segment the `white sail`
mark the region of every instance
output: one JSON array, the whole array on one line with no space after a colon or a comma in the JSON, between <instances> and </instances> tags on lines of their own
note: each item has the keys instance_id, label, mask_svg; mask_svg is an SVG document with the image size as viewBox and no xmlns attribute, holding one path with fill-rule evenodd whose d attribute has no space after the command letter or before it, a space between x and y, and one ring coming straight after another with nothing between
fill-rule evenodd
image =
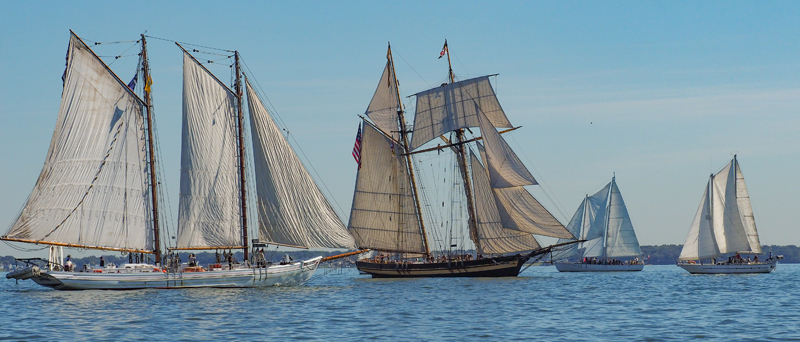
<instances>
[{"instance_id":1,"label":"white sail","mask_svg":"<svg viewBox=\"0 0 800 342\"><path fill-rule=\"evenodd\" d=\"M504 228L494 200L489 182L488 174L480 163L475 155L471 153L471 162L474 193L476 210L477 230L481 253L496 254L509 253L531 250L541 247L532 234L526 233Z\"/></svg>"},{"instance_id":2,"label":"white sail","mask_svg":"<svg viewBox=\"0 0 800 342\"><path fill-rule=\"evenodd\" d=\"M735 158L719 172L711 176L703 201L693 222L686 242L680 256L680 260L692 260L712 258L723 254L744 251L760 253L761 249L748 192L736 158Z\"/></svg>"},{"instance_id":3,"label":"white sail","mask_svg":"<svg viewBox=\"0 0 800 342\"><path fill-rule=\"evenodd\" d=\"M478 113L480 127L484 142L486 162L492 187L493 189L537 184L535 179L510 147L491 124L491 123L481 110L475 109Z\"/></svg>"},{"instance_id":4,"label":"white sail","mask_svg":"<svg viewBox=\"0 0 800 342\"><path fill-rule=\"evenodd\" d=\"M296 246L315 248L355 248L355 243L343 224L281 132L249 83L245 81L246 85L252 135L259 224L260 240Z\"/></svg>"},{"instance_id":5,"label":"white sail","mask_svg":"<svg viewBox=\"0 0 800 342\"><path fill-rule=\"evenodd\" d=\"M637 256L642 254L632 223L623 199L614 178L611 183L611 191L609 199L609 204L606 243L606 252L605 256L611 258Z\"/></svg>"},{"instance_id":6,"label":"white sail","mask_svg":"<svg viewBox=\"0 0 800 342\"><path fill-rule=\"evenodd\" d=\"M183 72L183 122L178 232L176 244L178 248L197 247L227 247L242 246L240 184L237 156L236 135L237 115L235 106L236 98L232 92L184 51Z\"/></svg>"},{"instance_id":7,"label":"white sail","mask_svg":"<svg viewBox=\"0 0 800 342\"><path fill-rule=\"evenodd\" d=\"M761 253L761 246L755 222L751 203L742 172L739 167L738 163L734 156L736 173L736 196L740 214L741 216L745 233L748 239L748 243L752 252L757 253Z\"/></svg>"},{"instance_id":8,"label":"white sail","mask_svg":"<svg viewBox=\"0 0 800 342\"><path fill-rule=\"evenodd\" d=\"M709 194L709 190L712 186L713 177L709 179L709 183L705 190L688 235L681 252L679 256L679 260L695 260L711 258L718 256L721 254L717 246L713 230L711 224L711 208Z\"/></svg>"},{"instance_id":9,"label":"white sail","mask_svg":"<svg viewBox=\"0 0 800 342\"><path fill-rule=\"evenodd\" d=\"M416 110L414 124L414 131L410 145L411 150L416 149L431 140L451 131L462 128L479 126L479 119L477 115L476 106L486 115L494 127L512 127L497 99L488 77L484 76L444 85L416 94Z\"/></svg>"},{"instance_id":10,"label":"white sail","mask_svg":"<svg viewBox=\"0 0 800 342\"><path fill-rule=\"evenodd\" d=\"M395 140L399 140L398 123L398 110L400 105L398 101L395 77L392 71L390 61L388 60L380 81L369 105L365 113L379 129L395 138Z\"/></svg>"},{"instance_id":11,"label":"white sail","mask_svg":"<svg viewBox=\"0 0 800 342\"><path fill-rule=\"evenodd\" d=\"M71 244L91 248L112 248L152 250L153 246L148 178L146 174L147 162L142 114L143 104L104 64L77 36L71 34L60 110L46 160L35 186L19 216L4 237L34 242Z\"/></svg>"},{"instance_id":12,"label":"white sail","mask_svg":"<svg viewBox=\"0 0 800 342\"><path fill-rule=\"evenodd\" d=\"M361 163L357 175L356 186L348 229L355 239L360 248L368 248L383 251L391 251L413 253L426 253L418 218L419 214L414 203L409 172L405 163L404 149L365 121L363 125L361 147Z\"/></svg>"}]
</instances>

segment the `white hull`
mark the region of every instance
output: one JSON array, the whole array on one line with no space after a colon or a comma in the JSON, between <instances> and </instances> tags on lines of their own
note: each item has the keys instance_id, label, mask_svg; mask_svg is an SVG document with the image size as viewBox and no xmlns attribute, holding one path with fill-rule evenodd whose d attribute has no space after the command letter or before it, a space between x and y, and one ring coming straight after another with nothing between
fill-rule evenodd
<instances>
[{"instance_id":1,"label":"white hull","mask_svg":"<svg viewBox=\"0 0 800 342\"><path fill-rule=\"evenodd\" d=\"M245 268L230 270L219 270L200 272L183 272L175 273L153 272L131 273L101 273L79 272L42 271L40 276L29 278L42 286L49 287L60 290L125 290L151 288L190 288L213 287L242 288L280 286L298 286L308 281L318 267L322 257L317 257L305 261L282 265L274 265L264 268Z\"/></svg>"},{"instance_id":2,"label":"white hull","mask_svg":"<svg viewBox=\"0 0 800 342\"><path fill-rule=\"evenodd\" d=\"M581 263L556 262L555 265L557 270L561 272L624 272L641 271L645 264L619 265L589 264Z\"/></svg>"},{"instance_id":3,"label":"white hull","mask_svg":"<svg viewBox=\"0 0 800 342\"><path fill-rule=\"evenodd\" d=\"M680 263L676 265L680 267L692 274L738 274L761 273L769 273L776 269L777 261L773 261L768 263L720 264L698 264Z\"/></svg>"}]
</instances>

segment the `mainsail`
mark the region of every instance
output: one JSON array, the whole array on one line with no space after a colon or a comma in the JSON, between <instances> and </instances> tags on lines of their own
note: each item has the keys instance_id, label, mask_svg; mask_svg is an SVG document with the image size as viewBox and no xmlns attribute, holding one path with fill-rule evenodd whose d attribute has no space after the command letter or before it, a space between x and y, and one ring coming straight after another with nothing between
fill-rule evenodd
<instances>
[{"instance_id":1,"label":"mainsail","mask_svg":"<svg viewBox=\"0 0 800 342\"><path fill-rule=\"evenodd\" d=\"M760 253L761 249L748 192L735 155L732 161L716 174L711 175L696 215L679 258L681 260L693 260L713 258L726 253L739 252L747 252Z\"/></svg>"},{"instance_id":2,"label":"mainsail","mask_svg":"<svg viewBox=\"0 0 800 342\"><path fill-rule=\"evenodd\" d=\"M3 239L19 241L102 249L149 251L153 249L153 237L148 187L146 145L142 112L144 103L72 32L69 46L61 105L55 129L44 165L35 186L19 216Z\"/></svg>"},{"instance_id":3,"label":"mainsail","mask_svg":"<svg viewBox=\"0 0 800 342\"><path fill-rule=\"evenodd\" d=\"M262 241L301 247L320 248L355 248L355 243L341 221L276 125L248 81L246 85L252 135L259 221L259 234Z\"/></svg>"},{"instance_id":4,"label":"mainsail","mask_svg":"<svg viewBox=\"0 0 800 342\"><path fill-rule=\"evenodd\" d=\"M236 98L235 94L188 54L184 50L183 73L183 127L178 231L176 248L187 248L237 247L242 245L241 220L240 183L237 158L238 150L236 143Z\"/></svg>"},{"instance_id":5,"label":"mainsail","mask_svg":"<svg viewBox=\"0 0 800 342\"><path fill-rule=\"evenodd\" d=\"M368 248L377 250L413 253L426 253L418 218L419 214L414 203L409 171L406 166L404 150L398 143L380 132L366 121L364 121L361 145L361 161L356 180L356 185L348 228L360 248Z\"/></svg>"}]
</instances>

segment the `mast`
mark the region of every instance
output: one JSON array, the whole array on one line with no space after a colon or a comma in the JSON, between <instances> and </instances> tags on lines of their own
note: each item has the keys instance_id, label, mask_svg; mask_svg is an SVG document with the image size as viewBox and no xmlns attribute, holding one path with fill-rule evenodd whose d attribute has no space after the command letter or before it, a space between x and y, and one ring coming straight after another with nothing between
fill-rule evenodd
<instances>
[{"instance_id":1,"label":"mast","mask_svg":"<svg viewBox=\"0 0 800 342\"><path fill-rule=\"evenodd\" d=\"M145 35L141 33L142 47L142 63L143 76L145 84L144 89L144 97L146 116L147 141L148 149L148 162L149 166L153 221L153 234L155 261L157 265L161 263L161 254L159 220L158 209L157 186L155 168L154 143L153 135L152 110L149 82L150 77Z\"/></svg>"},{"instance_id":2,"label":"mast","mask_svg":"<svg viewBox=\"0 0 800 342\"><path fill-rule=\"evenodd\" d=\"M237 107L237 126L238 134L237 141L239 149L239 165L241 212L242 236L242 247L244 256L244 260L249 260L249 247L248 232L247 217L246 196L245 173L245 154L243 136L243 122L242 99L243 91L242 93L239 56L238 51L234 51L235 61L235 78L234 89L236 93Z\"/></svg>"},{"instance_id":3,"label":"mast","mask_svg":"<svg viewBox=\"0 0 800 342\"><path fill-rule=\"evenodd\" d=\"M387 57L391 66L391 71L394 76L395 87L398 104L397 111L400 130L401 141L406 152L405 156L412 186L412 193L417 211L421 232L426 253L426 256L430 256L430 250L426 230L424 224L417 188L416 181L410 154L407 152L410 151L407 136L408 133L404 116L404 111L402 105L402 100L399 91L399 85L396 76L391 51L391 47L389 44Z\"/></svg>"},{"instance_id":4,"label":"mast","mask_svg":"<svg viewBox=\"0 0 800 342\"><path fill-rule=\"evenodd\" d=\"M472 188L467 169L466 152L466 148L464 143L464 129L462 128L456 130L456 140L458 155L458 162L464 186L469 216L469 221L468 221L470 233L476 245L476 248L479 253L482 253L482 249L480 245L480 241L477 229L477 221L475 215L474 199L472 193ZM455 82L447 41L445 40L444 49L447 55L449 71L449 79L451 84Z\"/></svg>"},{"instance_id":5,"label":"mast","mask_svg":"<svg viewBox=\"0 0 800 342\"><path fill-rule=\"evenodd\" d=\"M602 250L603 252L602 257L607 259L608 232L610 220L611 198L613 190L615 179L615 174L612 178L611 186L609 188L608 193L606 196L605 217L603 231L603 246Z\"/></svg>"}]
</instances>

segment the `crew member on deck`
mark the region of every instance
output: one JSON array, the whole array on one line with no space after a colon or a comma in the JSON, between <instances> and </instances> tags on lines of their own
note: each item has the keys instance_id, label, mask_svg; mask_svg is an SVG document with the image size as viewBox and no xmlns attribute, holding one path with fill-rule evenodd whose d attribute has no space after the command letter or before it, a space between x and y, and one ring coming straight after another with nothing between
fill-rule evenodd
<instances>
[{"instance_id":1,"label":"crew member on deck","mask_svg":"<svg viewBox=\"0 0 800 342\"><path fill-rule=\"evenodd\" d=\"M99 263L100 267L105 267L105 261L102 255L100 258L100 259Z\"/></svg>"}]
</instances>

